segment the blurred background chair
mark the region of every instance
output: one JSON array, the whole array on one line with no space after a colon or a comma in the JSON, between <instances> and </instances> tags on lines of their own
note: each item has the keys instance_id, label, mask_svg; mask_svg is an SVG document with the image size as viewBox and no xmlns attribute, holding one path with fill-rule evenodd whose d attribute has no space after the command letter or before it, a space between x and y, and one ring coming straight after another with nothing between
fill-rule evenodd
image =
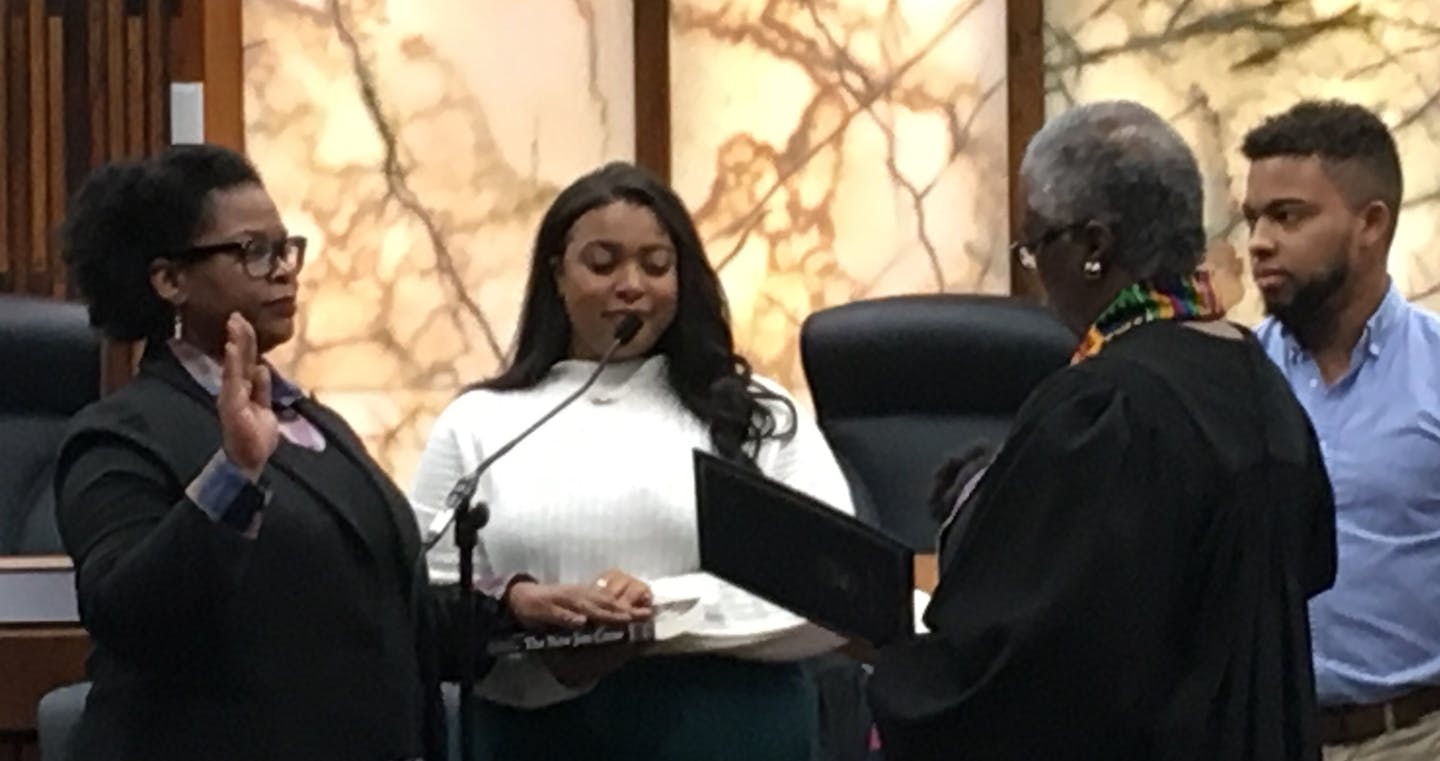
<instances>
[{"instance_id":1,"label":"blurred background chair","mask_svg":"<svg viewBox=\"0 0 1440 761\"><path fill-rule=\"evenodd\" d=\"M85 308L76 303L7 294L0 296L0 366L5 368L0 384L0 461L6 464L0 471L0 555L63 553L55 523L52 483L55 456L68 420L78 410L98 397L100 384L100 342L88 325Z\"/></svg>"},{"instance_id":2,"label":"blurred background chair","mask_svg":"<svg viewBox=\"0 0 1440 761\"><path fill-rule=\"evenodd\" d=\"M100 341L89 326L85 308L77 303L0 293L0 388L0 493L0 555L64 554L55 519L52 479L58 448L70 416L99 396L101 355ZM89 687L88 682L56 688L40 701L37 726L45 761L65 760L70 736L78 722Z\"/></svg>"},{"instance_id":3,"label":"blurred background chair","mask_svg":"<svg viewBox=\"0 0 1440 761\"><path fill-rule=\"evenodd\" d=\"M802 360L821 427L846 472L862 516L919 552L933 552L938 526L926 502L936 470L948 458L979 442L1001 443L1021 403L1043 379L1065 366L1077 341L1043 306L1007 297L970 295L910 295L849 303L812 314L801 327Z\"/></svg>"}]
</instances>

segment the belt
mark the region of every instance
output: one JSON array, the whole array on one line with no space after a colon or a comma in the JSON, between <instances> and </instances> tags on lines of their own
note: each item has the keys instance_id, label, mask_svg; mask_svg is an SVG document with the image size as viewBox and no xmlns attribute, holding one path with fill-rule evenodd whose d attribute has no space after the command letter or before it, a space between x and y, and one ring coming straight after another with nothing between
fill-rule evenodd
<instances>
[{"instance_id":1,"label":"belt","mask_svg":"<svg viewBox=\"0 0 1440 761\"><path fill-rule=\"evenodd\" d=\"M1423 687L1388 702L1365 705L1346 705L1322 708L1320 720L1322 742L1327 745L1348 745L1362 742L1395 730L1413 726L1429 714L1440 711L1440 687Z\"/></svg>"}]
</instances>

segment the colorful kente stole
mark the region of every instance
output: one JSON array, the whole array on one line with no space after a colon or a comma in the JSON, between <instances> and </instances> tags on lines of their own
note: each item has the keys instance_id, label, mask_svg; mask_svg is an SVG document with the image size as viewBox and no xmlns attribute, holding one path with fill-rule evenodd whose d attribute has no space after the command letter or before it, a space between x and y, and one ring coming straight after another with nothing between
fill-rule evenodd
<instances>
[{"instance_id":1,"label":"colorful kente stole","mask_svg":"<svg viewBox=\"0 0 1440 761\"><path fill-rule=\"evenodd\" d=\"M1224 311L1216 294L1208 272L1200 271L1188 276L1155 278L1138 282L1122 290L1089 328L1073 355L1070 363L1075 364L1096 354L1110 341L1129 330L1151 322L1163 320L1188 321L1217 319L1223 317Z\"/></svg>"}]
</instances>

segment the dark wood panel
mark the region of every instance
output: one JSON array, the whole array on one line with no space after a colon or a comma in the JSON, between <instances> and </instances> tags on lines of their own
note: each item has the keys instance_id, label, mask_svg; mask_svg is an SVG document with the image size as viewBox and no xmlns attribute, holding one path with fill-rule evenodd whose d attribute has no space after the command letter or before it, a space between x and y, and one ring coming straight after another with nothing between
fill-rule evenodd
<instances>
[{"instance_id":1,"label":"dark wood panel","mask_svg":"<svg viewBox=\"0 0 1440 761\"><path fill-rule=\"evenodd\" d=\"M111 155L110 138L110 84L108 17L107 0L89 0L87 7L86 35L87 53L87 82L89 86L90 117L89 122L91 133L89 162L86 171L101 164Z\"/></svg>"},{"instance_id":2,"label":"dark wood panel","mask_svg":"<svg viewBox=\"0 0 1440 761\"><path fill-rule=\"evenodd\" d=\"M10 261L12 250L9 232L10 184L9 153L7 146L11 145L9 110L9 39L8 28L9 6L12 0L0 0L0 291L10 291Z\"/></svg>"},{"instance_id":3,"label":"dark wood panel","mask_svg":"<svg viewBox=\"0 0 1440 761\"><path fill-rule=\"evenodd\" d=\"M146 117L145 77L144 18L138 15L127 15L124 26L125 64L125 108L126 157L139 157L147 154Z\"/></svg>"},{"instance_id":4,"label":"dark wood panel","mask_svg":"<svg viewBox=\"0 0 1440 761\"><path fill-rule=\"evenodd\" d=\"M204 121L206 142L222 145L241 152L245 150L243 106L243 46L242 33L243 23L242 0L203 0L205 11L203 43L205 64L204 75Z\"/></svg>"},{"instance_id":5,"label":"dark wood panel","mask_svg":"<svg viewBox=\"0 0 1440 761\"><path fill-rule=\"evenodd\" d=\"M90 641L85 631L77 626L54 626L2 625L0 629L0 673L4 673L11 689L0 690L0 730L12 732L34 729L36 709L40 698L52 688L84 680L84 661L90 650Z\"/></svg>"},{"instance_id":6,"label":"dark wood panel","mask_svg":"<svg viewBox=\"0 0 1440 761\"><path fill-rule=\"evenodd\" d=\"M0 0L0 291L18 291L64 298L69 294L58 234L70 196L94 166L115 158L153 155L169 143L169 78L172 37L168 28L175 11L175 0Z\"/></svg>"},{"instance_id":7,"label":"dark wood panel","mask_svg":"<svg viewBox=\"0 0 1440 761\"><path fill-rule=\"evenodd\" d=\"M90 3L71 0L56 0L59 6L51 12L61 17L64 50L62 74L63 79L64 151L64 172L66 192L60 200L61 218L69 197L94 164L94 151L92 143L94 112L91 96L95 91L92 85L90 30Z\"/></svg>"},{"instance_id":8,"label":"dark wood panel","mask_svg":"<svg viewBox=\"0 0 1440 761\"><path fill-rule=\"evenodd\" d=\"M29 178L30 184L28 259L26 266L26 279L22 289L28 292L37 292L37 282L42 280L47 269L48 251L48 212L49 174L47 170L48 112L46 85L48 73L44 10L44 0L28 0L26 7L25 27L30 49L27 77L29 108L28 117L30 128Z\"/></svg>"},{"instance_id":9,"label":"dark wood panel","mask_svg":"<svg viewBox=\"0 0 1440 761\"><path fill-rule=\"evenodd\" d=\"M101 371L101 394L107 394L123 386L134 376L143 347L143 342L121 342L106 340L102 348Z\"/></svg>"},{"instance_id":10,"label":"dark wood panel","mask_svg":"<svg viewBox=\"0 0 1440 761\"><path fill-rule=\"evenodd\" d=\"M144 47L145 61L144 98L146 105L145 148L147 154L152 155L162 152L169 141L169 77L167 58L165 27L169 18L163 0L147 0L144 11Z\"/></svg>"},{"instance_id":11,"label":"dark wood panel","mask_svg":"<svg viewBox=\"0 0 1440 761\"><path fill-rule=\"evenodd\" d=\"M1042 0L1007 0L1006 24L1007 28L1007 73L1008 163L1011 191L1009 210L1009 226L1012 240L1018 240L1024 209L1024 200L1019 179L1019 167L1029 140L1044 125L1044 10ZM1035 299L1041 298L1041 288L1037 277L1011 258L1011 291L1013 295Z\"/></svg>"},{"instance_id":12,"label":"dark wood panel","mask_svg":"<svg viewBox=\"0 0 1440 761\"><path fill-rule=\"evenodd\" d=\"M126 154L125 112L126 95L125 88L125 28L123 8L117 0L96 0L102 6L105 17L105 71L107 92L106 131L108 150L107 159L119 158Z\"/></svg>"},{"instance_id":13,"label":"dark wood panel","mask_svg":"<svg viewBox=\"0 0 1440 761\"><path fill-rule=\"evenodd\" d=\"M45 161L47 191L44 212L45 277L33 287L33 292L44 293L47 287L50 295L63 299L66 289L64 269L61 261L57 228L64 216L67 196L66 169L66 120L64 86L65 47L63 18L48 14L45 19L47 38L47 60L45 90L47 147Z\"/></svg>"},{"instance_id":14,"label":"dark wood panel","mask_svg":"<svg viewBox=\"0 0 1440 761\"><path fill-rule=\"evenodd\" d=\"M633 41L636 162L668 182L671 174L671 151L669 33L670 0L635 0L633 4Z\"/></svg>"},{"instance_id":15,"label":"dark wood panel","mask_svg":"<svg viewBox=\"0 0 1440 761\"><path fill-rule=\"evenodd\" d=\"M23 290L28 282L31 242L31 197L33 189L30 179L30 159L32 147L30 69L31 48L29 35L28 0L10 0L5 17L6 33L9 37L8 56L8 92L5 104L8 124L6 145L8 170L6 181L10 188L9 197L8 224L3 233L8 238L9 264L7 290Z\"/></svg>"}]
</instances>

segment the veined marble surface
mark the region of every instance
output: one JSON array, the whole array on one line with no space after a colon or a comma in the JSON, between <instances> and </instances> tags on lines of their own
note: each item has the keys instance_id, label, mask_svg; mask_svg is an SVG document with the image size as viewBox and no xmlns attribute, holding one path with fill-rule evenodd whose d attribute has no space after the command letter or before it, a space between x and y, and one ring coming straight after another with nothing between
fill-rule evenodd
<instances>
[{"instance_id":1,"label":"veined marble surface","mask_svg":"<svg viewBox=\"0 0 1440 761\"><path fill-rule=\"evenodd\" d=\"M433 417L465 383L497 370L514 331L534 228L549 201L568 181L610 159L633 157L633 47L630 0L245 0L246 114L248 147L291 226L312 238L312 259L304 273L300 335L274 358L282 369L345 414L397 481L407 483ZM942 290L1004 292L1008 286L1004 28L1004 0L786 0L673 0L671 48L674 183L696 216L730 298L739 346L759 370L806 397L798 349L799 322L814 310L864 297Z\"/></svg>"},{"instance_id":2,"label":"veined marble surface","mask_svg":"<svg viewBox=\"0 0 1440 761\"><path fill-rule=\"evenodd\" d=\"M493 373L511 343L538 218L561 187L607 160L634 158L631 2L608 0L246 0L244 5L246 146L290 226L311 238L310 257L303 275L298 339L275 353L276 365L345 415L380 461L405 486L434 417L464 384Z\"/></svg>"},{"instance_id":3,"label":"veined marble surface","mask_svg":"<svg viewBox=\"0 0 1440 761\"><path fill-rule=\"evenodd\" d=\"M1402 292L1426 306L1440 309L1440 257L1432 248L1440 228L1440 175L1431 169L1440 162L1440 3L1433 0L1046 0L1047 108L1052 115L1074 103L1123 97L1142 101L1172 121L1195 149L1206 178L1207 226L1213 238L1210 263L1221 276L1235 318L1258 321L1263 307L1249 279L1245 225L1239 210L1248 166L1239 149L1246 131L1304 98L1343 98L1372 108L1391 126L1397 140L1406 177L1406 196L1390 258L1391 273Z\"/></svg>"},{"instance_id":4,"label":"veined marble surface","mask_svg":"<svg viewBox=\"0 0 1440 761\"><path fill-rule=\"evenodd\" d=\"M799 325L811 312L857 299L916 292L1007 292L1008 201L1004 1L1000 0L827 0L672 0L670 49L674 185L693 211L730 300L737 339L757 368L804 397L804 376L799 354Z\"/></svg>"}]
</instances>

